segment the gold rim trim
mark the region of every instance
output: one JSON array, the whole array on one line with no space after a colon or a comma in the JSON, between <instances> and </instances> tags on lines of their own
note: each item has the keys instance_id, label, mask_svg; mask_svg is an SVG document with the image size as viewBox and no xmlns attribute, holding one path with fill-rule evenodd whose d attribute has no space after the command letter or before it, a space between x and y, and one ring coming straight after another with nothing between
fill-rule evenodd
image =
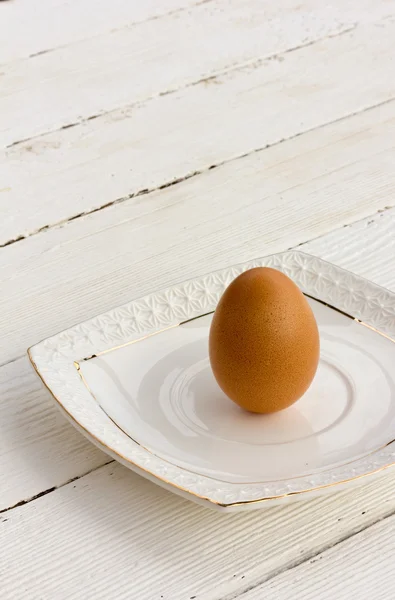
<instances>
[{"instance_id":1,"label":"gold rim trim","mask_svg":"<svg viewBox=\"0 0 395 600\"><path fill-rule=\"evenodd\" d=\"M148 452L153 453L125 431L119 424L115 422L113 418L105 411L96 397L89 385L81 369L80 363L78 361L74 361L74 365L84 385L93 398L96 402L98 406L106 416L116 427L137 445L141 447ZM99 355L95 355L89 358L93 358ZM135 341L140 341L139 339ZM160 458L155 455L157 458Z\"/></svg>"},{"instance_id":2,"label":"gold rim trim","mask_svg":"<svg viewBox=\"0 0 395 600\"><path fill-rule=\"evenodd\" d=\"M88 361L111 352L131 345L149 338L157 335L164 332L186 324L190 322L209 315L215 312L214 310L209 312L205 313L184 321L169 326L157 331L153 332L142 337L111 348L97 353L95 353L90 356L79 359L79 361L74 361L74 365L76 366L77 370L79 370L79 363ZM30 347L28 351L29 353Z\"/></svg>"},{"instance_id":3,"label":"gold rim trim","mask_svg":"<svg viewBox=\"0 0 395 600\"><path fill-rule=\"evenodd\" d=\"M395 343L395 340L388 335L376 329L372 326L367 324L359 319L355 318L354 320L361 325L371 330L392 342Z\"/></svg>"},{"instance_id":4,"label":"gold rim trim","mask_svg":"<svg viewBox=\"0 0 395 600\"><path fill-rule=\"evenodd\" d=\"M249 500L226 503L218 502L207 496L201 495L166 479L139 465L118 451L108 446L77 420L65 407L48 385L39 370L31 354L33 346L28 348L27 353L33 368L44 385L61 409L68 417L72 421L100 446L108 451L110 455L117 456L127 463L134 466L137 470L147 474L168 486L175 488L181 491L222 508L227 508L253 504L257 504L322 490L341 485L373 475L395 466L395 461L368 472L336 482L278 495ZM131 341L73 362L82 382L101 408L89 387L81 371L79 362L87 361L97 357L144 340L163 332L211 314L216 311L211 311L173 325ZM394 339L357 318L323 301L308 294L303 294L308 297L347 317L391 341L395 343ZM125 432L103 411L113 424L138 446L143 448L152 455L156 456ZM395 439L390 441L374 452L380 451L395 442Z\"/></svg>"},{"instance_id":5,"label":"gold rim trim","mask_svg":"<svg viewBox=\"0 0 395 600\"><path fill-rule=\"evenodd\" d=\"M319 303L324 305L329 308L353 320L356 320L353 316L346 312L331 305L325 301L324 301L313 296L305 292L303 292L304 295L309 298Z\"/></svg>"},{"instance_id":6,"label":"gold rim trim","mask_svg":"<svg viewBox=\"0 0 395 600\"><path fill-rule=\"evenodd\" d=\"M93 355L77 360L79 361L74 361L74 366L79 365L80 362L85 362L97 357L104 355L111 352L147 339L165 331L175 328L184 323L177 323L157 331L153 332L135 340L133 340L106 350L97 353L91 354ZM28 352L29 354L30 349L29 347Z\"/></svg>"}]
</instances>

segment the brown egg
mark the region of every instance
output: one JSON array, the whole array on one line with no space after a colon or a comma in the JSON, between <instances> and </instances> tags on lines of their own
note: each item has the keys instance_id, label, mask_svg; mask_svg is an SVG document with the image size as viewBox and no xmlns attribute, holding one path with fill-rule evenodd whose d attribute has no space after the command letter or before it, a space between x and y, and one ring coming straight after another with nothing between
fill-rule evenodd
<instances>
[{"instance_id":1,"label":"brown egg","mask_svg":"<svg viewBox=\"0 0 395 600\"><path fill-rule=\"evenodd\" d=\"M259 267L242 273L228 286L219 302L212 321L209 338L209 353L212 370L219 385L228 397L246 410L257 413L269 413L281 410L291 405L303 395L313 380L319 362L319 332L314 315L304 295L290 278L276 269Z\"/></svg>"}]
</instances>

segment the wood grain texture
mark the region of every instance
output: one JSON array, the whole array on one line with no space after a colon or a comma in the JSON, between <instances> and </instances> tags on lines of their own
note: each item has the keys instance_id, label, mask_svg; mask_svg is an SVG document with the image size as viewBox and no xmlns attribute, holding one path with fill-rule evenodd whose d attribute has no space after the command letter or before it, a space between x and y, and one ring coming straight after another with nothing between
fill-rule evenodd
<instances>
[{"instance_id":1,"label":"wood grain texture","mask_svg":"<svg viewBox=\"0 0 395 600\"><path fill-rule=\"evenodd\" d=\"M384 0L358 2L354 0L345 7L341 0L328 4L305 0L302 4L296 0L284 0L280 3L265 2L264 6L260 0L246 0L242 6L235 0L223 0L216 3L210 2L196 6L190 11L186 11L142 23L132 28L121 29L101 35L24 60L12 62L2 67L0 95L0 138L5 145L92 117L109 110L132 104L168 91L181 88L222 71L232 69L237 65L276 54L355 27L357 23L371 22L393 13L395 7ZM382 31L383 45L375 56L375 67L380 70L388 59L384 43L388 32ZM357 81L370 66L366 65L354 74ZM368 43L373 32L364 34L364 45ZM298 91L306 98L306 90L303 85ZM366 59L371 55L364 48ZM347 53L341 56L347 62ZM375 68L370 72L375 76Z\"/></svg>"},{"instance_id":2,"label":"wood grain texture","mask_svg":"<svg viewBox=\"0 0 395 600\"><path fill-rule=\"evenodd\" d=\"M63 484L68 480L82 475L111 460L83 437L65 420L56 407L48 391L44 388L34 372L26 356L0 368L0 511L53 487Z\"/></svg>"},{"instance_id":3,"label":"wood grain texture","mask_svg":"<svg viewBox=\"0 0 395 600\"><path fill-rule=\"evenodd\" d=\"M370 218L365 219L313 241L309 242L305 247L309 253L321 256L327 260L346 267L384 287L395 291L395 271L394 267L395 255L395 210L388 210L377 213Z\"/></svg>"},{"instance_id":4,"label":"wood grain texture","mask_svg":"<svg viewBox=\"0 0 395 600\"><path fill-rule=\"evenodd\" d=\"M29 345L65 327L140 295L213 269L297 245L394 290L395 210L385 208L394 205L395 115L393 64L395 3L389 0L318 3L313 0L248 1L226 0L96 1L43 0L39 4L21 0L0 3L0 147L11 146L0 155L0 246L19 237L31 236L0 249L0 397L0 593L2 600L93 600L220 600L291 597L305 600L353 597L386 600L393 597L395 583L391 559L394 549L395 479L392 470L360 490L261 512L222 516L186 502L126 470L90 445L64 421L21 355Z\"/></svg>"},{"instance_id":5,"label":"wood grain texture","mask_svg":"<svg viewBox=\"0 0 395 600\"><path fill-rule=\"evenodd\" d=\"M395 146L393 105L389 104L320 129L209 171L179 184L148 195L142 195L75 221L62 228L53 229L5 248L0 252L0 325L3 343L0 348L0 364L19 356L32 344L71 325L150 292L224 266L285 249L323 234L393 203Z\"/></svg>"},{"instance_id":6,"label":"wood grain texture","mask_svg":"<svg viewBox=\"0 0 395 600\"><path fill-rule=\"evenodd\" d=\"M0 550L1 587L3 600L37 599L80 600L82 591L84 598L128 600L188 600L195 595L198 600L221 600L231 593L233 597L262 579L303 560L395 511L395 478L387 477L360 490L261 512L222 515L180 499L114 463L56 491L3 515L8 520L0 523L2 539Z\"/></svg>"},{"instance_id":7,"label":"wood grain texture","mask_svg":"<svg viewBox=\"0 0 395 600\"><path fill-rule=\"evenodd\" d=\"M154 189L236 157L273 144L370 106L395 97L395 79L387 76L392 66L392 41L395 35L395 23L387 22L383 26L357 30L284 55L282 62L270 60L252 68L237 70L204 84L153 100L141 106L120 110L70 129L58 131L12 147L0 154L0 216L0 245L52 225L148 189ZM394 103L366 116L366 123L375 125L385 148L393 137ZM372 75L367 79L364 70L359 70L362 49ZM392 132L386 132L388 120Z\"/></svg>"},{"instance_id":8,"label":"wood grain texture","mask_svg":"<svg viewBox=\"0 0 395 600\"><path fill-rule=\"evenodd\" d=\"M395 515L371 527L297 567L286 572L249 592L238 597L242 600L288 600L291 592L292 598L307 600L328 600L334 598L341 599L357 598L361 600L389 600L395 596L395 583L393 563L393 559L395 548Z\"/></svg>"},{"instance_id":9,"label":"wood grain texture","mask_svg":"<svg viewBox=\"0 0 395 600\"><path fill-rule=\"evenodd\" d=\"M15 2L2 2L0 6L0 64L45 52L120 28L126 28L150 19L154 19L173 11L179 11L207 0L143 0L114 0L110 3L105 0L85 0L81 2L71 2L67 0L42 0L38 3L33 3L28 0L19 0Z\"/></svg>"}]
</instances>

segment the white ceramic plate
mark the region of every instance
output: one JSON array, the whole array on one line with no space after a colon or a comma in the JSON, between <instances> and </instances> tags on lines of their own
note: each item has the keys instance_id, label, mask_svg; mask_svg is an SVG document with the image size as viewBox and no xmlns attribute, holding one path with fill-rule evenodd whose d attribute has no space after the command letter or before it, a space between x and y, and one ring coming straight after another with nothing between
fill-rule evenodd
<instances>
[{"instance_id":1,"label":"white ceramic plate","mask_svg":"<svg viewBox=\"0 0 395 600\"><path fill-rule=\"evenodd\" d=\"M35 369L66 415L90 439L109 454L130 468L171 490L198 502L223 510L251 509L310 496L365 481L395 463L395 343L395 294L357 276L312 256L297 252L286 252L215 272L126 304L41 342L28 350ZM308 296L319 325L321 341L321 360L315 380L303 398L289 409L273 415L253 415L244 412L224 396L214 380L208 361L207 340L212 314L223 291L239 273L255 266L271 266L288 274Z\"/></svg>"}]
</instances>

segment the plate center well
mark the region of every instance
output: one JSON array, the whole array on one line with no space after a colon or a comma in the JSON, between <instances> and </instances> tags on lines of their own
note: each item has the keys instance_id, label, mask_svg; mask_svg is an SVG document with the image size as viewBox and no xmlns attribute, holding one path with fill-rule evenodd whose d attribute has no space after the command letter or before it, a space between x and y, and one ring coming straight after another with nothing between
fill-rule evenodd
<instances>
[{"instance_id":1,"label":"plate center well","mask_svg":"<svg viewBox=\"0 0 395 600\"><path fill-rule=\"evenodd\" d=\"M170 392L162 395L162 401L167 403L166 412L175 416L184 426L202 436L251 445L269 445L286 444L311 437L323 432L336 425L351 409L354 396L352 384L344 373L324 358L321 359L315 383L297 404L284 411L268 415L259 415L248 413L229 400L219 388L212 373L208 358L204 358L177 374L172 384ZM320 410L320 403L325 403L327 410ZM199 347L200 353L204 353L205 349Z\"/></svg>"}]
</instances>

